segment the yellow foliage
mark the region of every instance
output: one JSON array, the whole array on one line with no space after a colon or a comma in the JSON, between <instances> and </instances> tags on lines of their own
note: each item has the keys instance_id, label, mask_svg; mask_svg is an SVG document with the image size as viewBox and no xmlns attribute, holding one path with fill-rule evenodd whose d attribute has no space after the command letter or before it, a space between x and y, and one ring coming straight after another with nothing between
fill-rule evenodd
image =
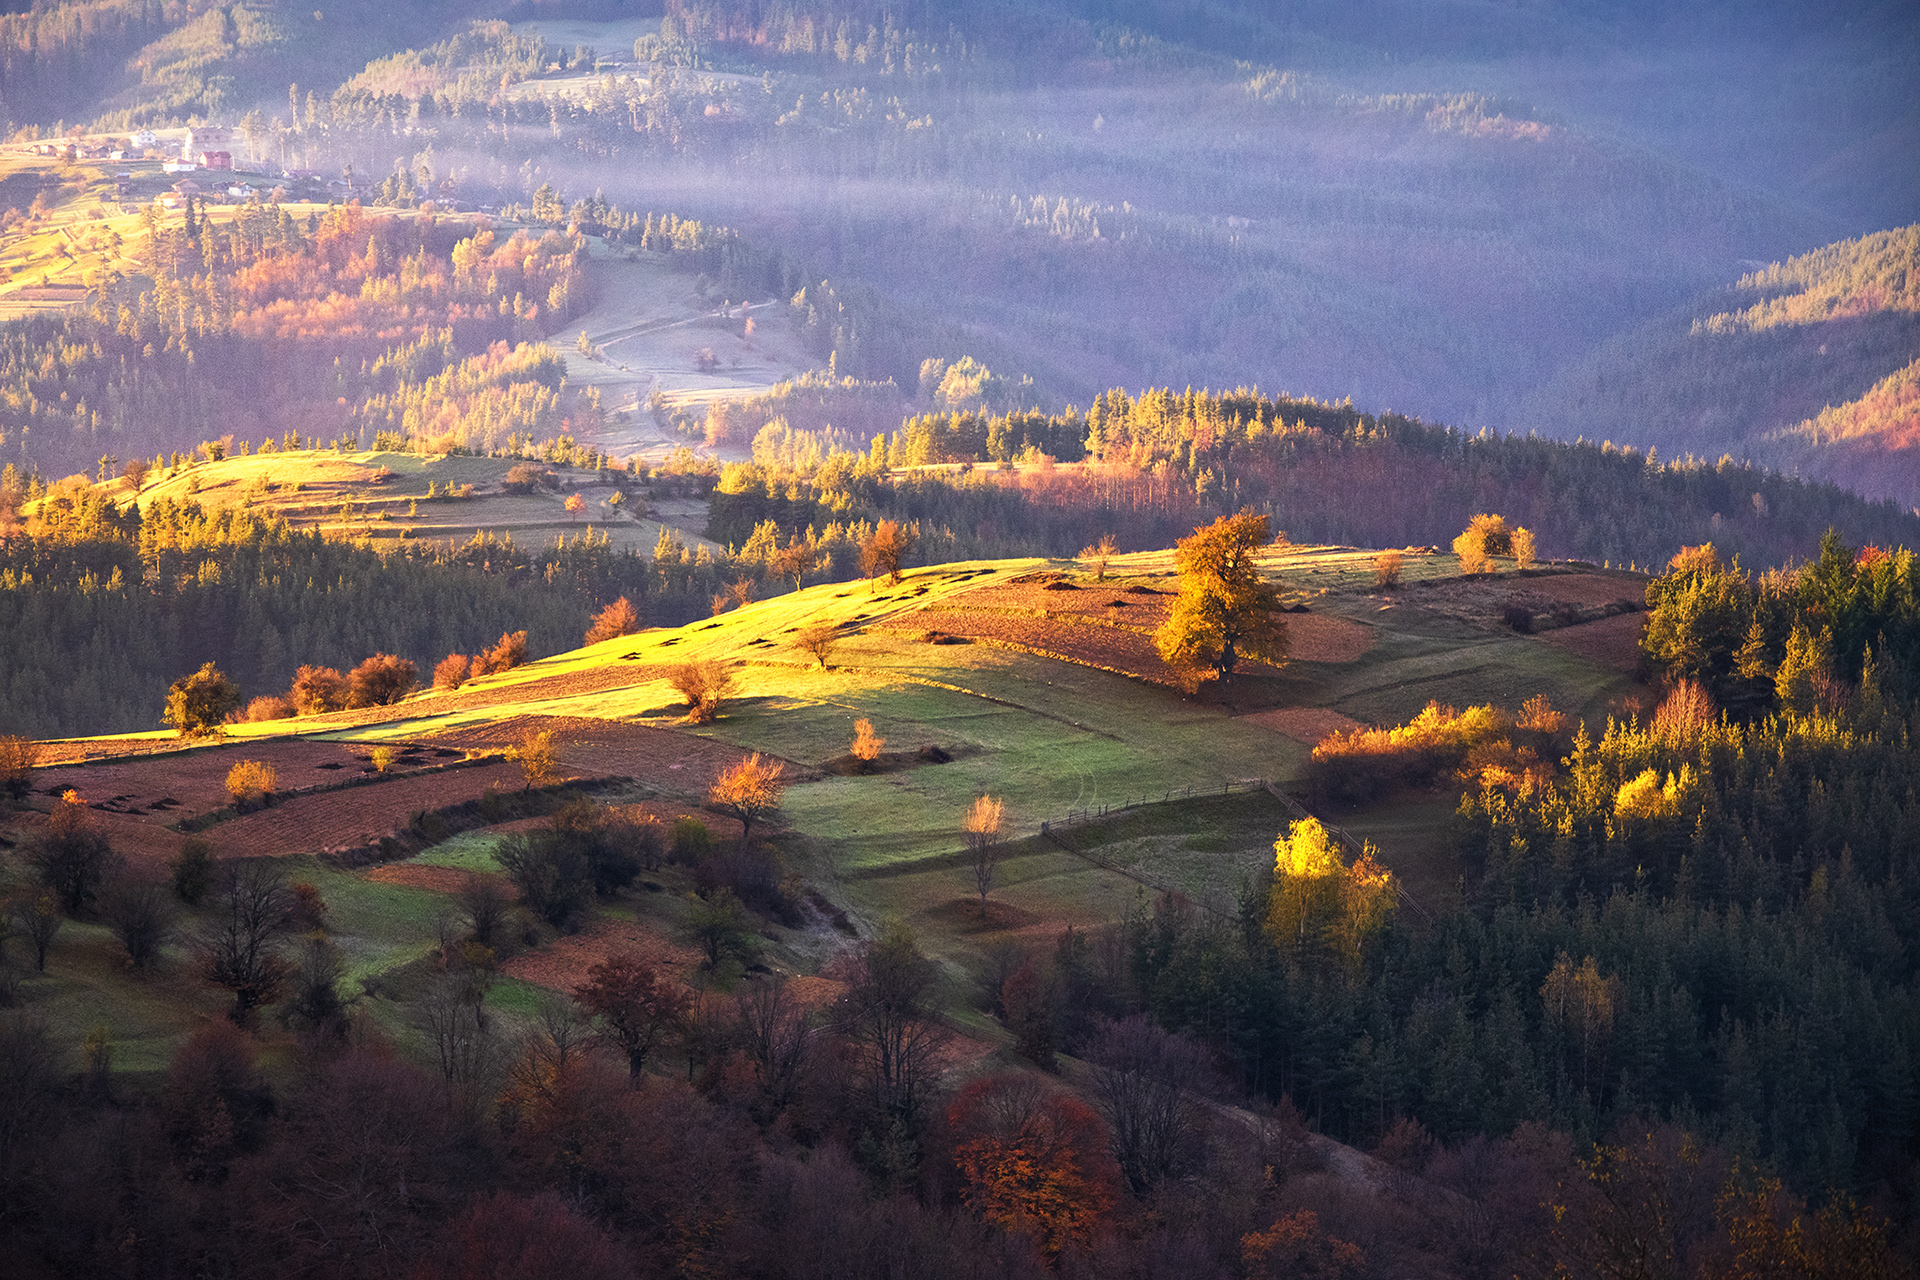
<instances>
[{"instance_id":1,"label":"yellow foliage","mask_svg":"<svg viewBox=\"0 0 1920 1280\"><path fill-rule=\"evenodd\" d=\"M1670 818L1679 814L1685 794L1691 789L1694 780L1692 766L1683 766L1679 774L1668 775L1663 782L1659 772L1650 768L1622 784L1615 796L1614 813L1616 817L1644 820L1654 820Z\"/></svg>"},{"instance_id":2,"label":"yellow foliage","mask_svg":"<svg viewBox=\"0 0 1920 1280\"><path fill-rule=\"evenodd\" d=\"M1367 843L1351 864L1344 862L1329 832L1319 820L1310 816L1296 821L1275 843L1276 867L1268 919L1269 933L1284 946L1303 947L1321 938L1351 963L1359 964L1369 940L1383 927L1399 892L1390 873L1378 860L1375 848Z\"/></svg>"},{"instance_id":3,"label":"yellow foliage","mask_svg":"<svg viewBox=\"0 0 1920 1280\"><path fill-rule=\"evenodd\" d=\"M235 764L227 774L226 785L235 805L244 805L261 800L277 786L277 769L271 764L253 760L244 760Z\"/></svg>"}]
</instances>

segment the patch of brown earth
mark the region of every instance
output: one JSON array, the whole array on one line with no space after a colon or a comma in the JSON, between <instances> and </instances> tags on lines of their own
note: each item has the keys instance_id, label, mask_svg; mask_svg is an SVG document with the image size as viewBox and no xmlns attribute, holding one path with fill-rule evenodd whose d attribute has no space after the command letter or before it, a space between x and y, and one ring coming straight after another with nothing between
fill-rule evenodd
<instances>
[{"instance_id":1,"label":"patch of brown earth","mask_svg":"<svg viewBox=\"0 0 1920 1280\"><path fill-rule=\"evenodd\" d=\"M1316 745L1327 736L1363 727L1356 721L1329 708L1284 707L1239 717L1241 721L1254 724L1278 733L1309 746Z\"/></svg>"}]
</instances>

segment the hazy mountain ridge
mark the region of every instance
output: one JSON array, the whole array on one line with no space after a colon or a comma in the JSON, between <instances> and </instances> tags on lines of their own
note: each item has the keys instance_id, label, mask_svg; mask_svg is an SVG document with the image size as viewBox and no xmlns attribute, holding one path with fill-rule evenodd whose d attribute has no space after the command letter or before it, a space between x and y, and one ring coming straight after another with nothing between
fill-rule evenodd
<instances>
[{"instance_id":1,"label":"hazy mountain ridge","mask_svg":"<svg viewBox=\"0 0 1920 1280\"><path fill-rule=\"evenodd\" d=\"M1712 457L1724 452L1911 505L1920 493L1920 463L1905 452L1913 442L1912 361L1920 352L1920 226L1909 226L1834 244L1769 266L1609 345L1530 399L1523 419L1562 437L1608 438Z\"/></svg>"}]
</instances>

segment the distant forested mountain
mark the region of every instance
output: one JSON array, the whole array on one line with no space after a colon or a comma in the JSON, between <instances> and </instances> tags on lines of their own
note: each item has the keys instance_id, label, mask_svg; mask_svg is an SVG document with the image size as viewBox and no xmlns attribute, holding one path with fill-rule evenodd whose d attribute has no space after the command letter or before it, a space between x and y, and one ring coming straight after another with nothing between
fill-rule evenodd
<instances>
[{"instance_id":1,"label":"distant forested mountain","mask_svg":"<svg viewBox=\"0 0 1920 1280\"><path fill-rule=\"evenodd\" d=\"M1913 505L1920 497L1920 244L1920 226L1909 226L1831 245L1767 267L1609 345L1536 395L1519 420L1554 435L1650 444L1712 458L1726 452Z\"/></svg>"}]
</instances>

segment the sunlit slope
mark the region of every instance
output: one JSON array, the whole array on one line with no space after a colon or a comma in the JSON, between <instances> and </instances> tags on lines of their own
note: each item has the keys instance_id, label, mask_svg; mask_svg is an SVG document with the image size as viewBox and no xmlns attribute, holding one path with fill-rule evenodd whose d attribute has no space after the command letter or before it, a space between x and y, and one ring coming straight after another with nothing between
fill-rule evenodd
<instances>
[{"instance_id":1,"label":"sunlit slope","mask_svg":"<svg viewBox=\"0 0 1920 1280\"><path fill-rule=\"evenodd\" d=\"M1711 458L1724 451L1912 505L1920 469L1908 460L1913 436L1911 404L1902 409L1901 388L1920 352L1920 224L1841 242L1746 275L1737 284L1616 341L1535 396L1517 426L1534 427L1558 435L1657 446L1668 456L1687 451Z\"/></svg>"},{"instance_id":2,"label":"sunlit slope","mask_svg":"<svg viewBox=\"0 0 1920 1280\"><path fill-rule=\"evenodd\" d=\"M1291 616L1304 656L1279 671L1251 671L1226 692L1192 698L1172 687L1076 661L1076 643L1102 629L1054 615L1059 637L1037 644L935 642L967 601L1042 575L1065 578L1076 566L1036 560L969 562L909 570L900 581L815 586L678 628L653 629L545 659L447 691L424 691L393 707L230 728L236 739L316 732L364 741L420 739L512 723L556 723L565 760L566 721L579 718L649 724L785 758L804 783L787 793L785 817L799 832L834 843L838 863L853 869L952 851L960 811L981 792L1018 796L1016 819L1022 831L1070 812L1251 778L1291 779L1305 763L1312 735L1282 733L1273 716L1296 706L1375 723L1403 719L1431 700L1515 705L1538 693L1573 711L1603 712L1626 686L1621 672L1567 647L1442 608L1441 596L1459 588L1497 595L1508 588L1499 580L1459 581L1453 556L1409 556L1406 589L1392 598L1371 591L1372 551L1289 547L1266 551L1262 568L1311 613ZM690 727L668 676L674 664L715 660L732 668L735 686L716 722ZM936 747L953 758L866 777L835 773L861 718L870 719L893 753ZM1173 589L1172 554L1156 552L1118 558L1100 592ZM824 668L796 644L800 627L831 624L839 637ZM1314 625L1345 627L1360 643L1329 651L1304 644ZM1049 610L1001 610L1003 615L1047 623ZM1082 575L1080 594L1094 594L1091 575ZM672 776L650 781L673 790Z\"/></svg>"},{"instance_id":3,"label":"sunlit slope","mask_svg":"<svg viewBox=\"0 0 1920 1280\"><path fill-rule=\"evenodd\" d=\"M525 493L507 492L502 484L520 459L298 449L224 458L146 480L137 492L126 477L115 482L114 495L123 502L136 497L143 509L160 500L196 502L211 510L234 508L285 518L298 529L322 531L331 537L372 539L376 545L409 540L464 541L481 532L525 544L540 545L592 531L606 534L615 544L652 551L663 524L642 514L648 504L637 496L610 501L619 490L604 475L583 467L534 464L547 475L542 484ZM676 535L690 545L705 541L692 528L676 527ZM569 512L566 499L577 494L583 501L579 512Z\"/></svg>"}]
</instances>

